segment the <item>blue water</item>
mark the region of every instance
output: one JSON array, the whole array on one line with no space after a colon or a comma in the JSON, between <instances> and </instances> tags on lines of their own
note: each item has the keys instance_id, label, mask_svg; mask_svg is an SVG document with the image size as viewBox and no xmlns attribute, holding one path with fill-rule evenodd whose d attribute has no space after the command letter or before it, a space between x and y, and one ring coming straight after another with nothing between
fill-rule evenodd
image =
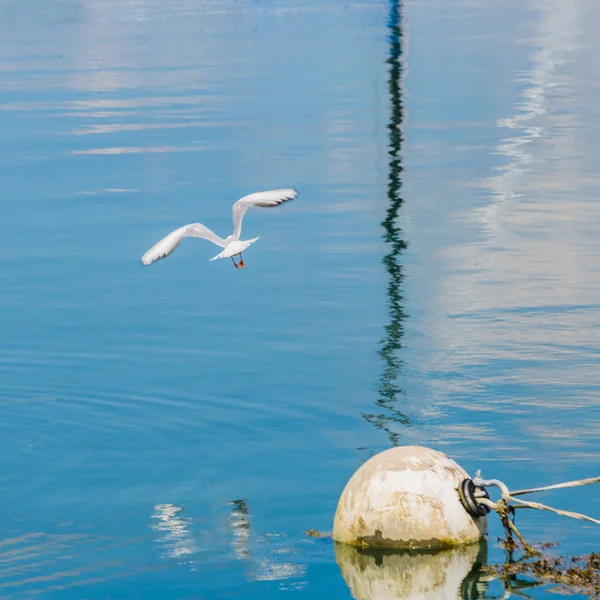
<instances>
[{"instance_id":1,"label":"blue water","mask_svg":"<svg viewBox=\"0 0 600 600\"><path fill-rule=\"evenodd\" d=\"M590 0L360 2L215 0L0 0L0 176L2 182L0 232L0 597L64 599L286 597L381 598L384 570L363 588L347 577L347 559L328 541L303 536L310 527L329 532L338 498L351 473L369 456L394 444L423 444L446 452L472 473L479 468L517 488L597 475L600 455L600 139L598 3ZM170 258L145 269L138 259L159 238L182 224L199 220L223 236L231 231L230 203L247 192L295 186L299 199L273 210L252 210L244 221L245 238L261 236L244 257L247 268L236 271L229 261L205 262L219 250L202 240L186 240ZM560 551L575 554L599 550L600 528L546 514L527 514L518 521L528 539L561 542ZM600 517L598 491L591 487L543 495L547 503ZM503 561L497 519L490 519L487 561ZM526 591L535 598L552 596L544 586ZM497 581L481 597L503 594Z\"/></svg>"}]
</instances>

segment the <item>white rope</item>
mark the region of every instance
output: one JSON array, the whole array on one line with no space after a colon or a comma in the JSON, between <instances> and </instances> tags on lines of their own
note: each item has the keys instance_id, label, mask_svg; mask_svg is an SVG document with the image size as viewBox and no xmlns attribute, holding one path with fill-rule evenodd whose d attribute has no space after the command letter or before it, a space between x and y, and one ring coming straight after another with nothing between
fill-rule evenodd
<instances>
[{"instance_id":1,"label":"white rope","mask_svg":"<svg viewBox=\"0 0 600 600\"><path fill-rule=\"evenodd\" d=\"M510 493L511 496L515 496L544 491L558 489L569 488L598 483L600 483L600 476L598 477L578 480L562 483L541 487L522 490L515 491Z\"/></svg>"},{"instance_id":2,"label":"white rope","mask_svg":"<svg viewBox=\"0 0 600 600\"><path fill-rule=\"evenodd\" d=\"M502 481L495 479L486 480L482 479L480 471L477 471L472 483L477 487L488 487L492 486L500 488L502 499L507 506L510 501L517 505L511 508L529 508L551 512L564 516L593 523L600 525L600 520L579 513L557 509L551 507L537 502L529 502L515 498L515 496L534 492L582 486L600 482L600 477L577 480L538 488L534 488L510 492L507 486ZM498 504L486 498L477 498L477 502L498 511Z\"/></svg>"},{"instance_id":3,"label":"white rope","mask_svg":"<svg viewBox=\"0 0 600 600\"><path fill-rule=\"evenodd\" d=\"M481 504L489 507L493 510L497 510L497 503L496 503L491 500L487 498L483 497L484 498L478 498L476 503Z\"/></svg>"},{"instance_id":4,"label":"white rope","mask_svg":"<svg viewBox=\"0 0 600 600\"><path fill-rule=\"evenodd\" d=\"M600 520L578 513L556 509L536 502L529 502L517 499L509 495L508 499L524 507L547 511L572 518L591 522L600 525Z\"/></svg>"}]
</instances>

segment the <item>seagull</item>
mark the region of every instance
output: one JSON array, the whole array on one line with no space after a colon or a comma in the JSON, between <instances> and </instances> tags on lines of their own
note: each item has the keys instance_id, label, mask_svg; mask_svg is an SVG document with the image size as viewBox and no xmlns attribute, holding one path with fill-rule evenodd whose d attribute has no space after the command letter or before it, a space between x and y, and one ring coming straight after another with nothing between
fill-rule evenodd
<instances>
[{"instance_id":1,"label":"seagull","mask_svg":"<svg viewBox=\"0 0 600 600\"><path fill-rule=\"evenodd\" d=\"M144 265L149 265L173 252L179 245L185 237L193 237L205 239L225 249L209 260L211 261L224 258L231 258L236 269L240 267L244 268L245 264L242 257L242 252L260 238L258 237L248 240L240 240L243 218L247 210L253 206L262 207L273 207L294 199L298 195L294 189L279 189L253 193L243 197L234 203L232 208L233 226L233 233L224 239L220 237L201 223L194 223L183 226L171 232L152 247L142 256L141 260ZM236 263L234 256L240 256L240 262Z\"/></svg>"}]
</instances>

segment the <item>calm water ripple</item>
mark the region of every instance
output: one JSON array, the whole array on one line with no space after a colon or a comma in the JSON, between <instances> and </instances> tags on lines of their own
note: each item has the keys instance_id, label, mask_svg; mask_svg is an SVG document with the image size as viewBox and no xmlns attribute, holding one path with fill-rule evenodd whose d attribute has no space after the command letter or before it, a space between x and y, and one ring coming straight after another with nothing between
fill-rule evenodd
<instances>
[{"instance_id":1,"label":"calm water ripple","mask_svg":"<svg viewBox=\"0 0 600 600\"><path fill-rule=\"evenodd\" d=\"M312 527L329 532L337 500L348 477L368 456L393 444L420 443L447 452L465 467L522 487L596 475L600 459L600 217L599 3L590 0L318 2L238 0L35 0L19 3L0 0L0 169L3 185L0 284L0 492L4 517L0 537L0 598L258 598L286 596L357 598L434 598L551 597L547 588L513 580L505 585L481 575L479 564L502 560L498 522L490 521L489 544L434 556L365 554L301 534ZM244 272L206 261L214 254L204 242L191 240L166 261L144 270L138 257L173 227L198 219L220 233L230 229L230 202L250 191L291 186L300 191L298 200L276 211L255 211L245 223L249 235L264 234L247 258ZM528 539L559 541L563 552L598 551L599 528L545 515L529 515L519 524ZM597 489L546 493L547 503L600 516Z\"/></svg>"}]
</instances>

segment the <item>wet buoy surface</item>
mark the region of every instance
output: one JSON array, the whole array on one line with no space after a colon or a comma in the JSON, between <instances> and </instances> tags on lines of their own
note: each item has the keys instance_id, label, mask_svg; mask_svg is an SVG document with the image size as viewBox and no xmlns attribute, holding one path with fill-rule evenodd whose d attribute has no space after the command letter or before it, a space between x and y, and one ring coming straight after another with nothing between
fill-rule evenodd
<instances>
[{"instance_id":1,"label":"wet buoy surface","mask_svg":"<svg viewBox=\"0 0 600 600\"><path fill-rule=\"evenodd\" d=\"M390 449L375 455L361 466L351 478L342 492L334 518L333 537L336 541L359 547L432 548L448 548L476 542L486 534L487 517L472 517L461 504L457 490L461 482L469 477L462 467L441 452L418 446L405 446Z\"/></svg>"}]
</instances>

